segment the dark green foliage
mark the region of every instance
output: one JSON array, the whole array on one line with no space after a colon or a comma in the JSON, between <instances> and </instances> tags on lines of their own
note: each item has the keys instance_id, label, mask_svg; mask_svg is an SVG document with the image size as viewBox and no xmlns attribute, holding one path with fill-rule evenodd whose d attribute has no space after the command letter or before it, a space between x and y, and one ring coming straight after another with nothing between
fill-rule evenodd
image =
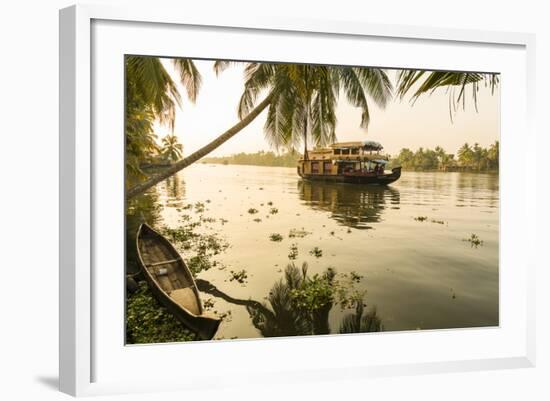
<instances>
[{"instance_id":1,"label":"dark green foliage","mask_svg":"<svg viewBox=\"0 0 550 401\"><path fill-rule=\"evenodd\" d=\"M178 320L163 306L156 300L145 282L140 282L138 289L134 294L129 294L127 300L126 331L126 341L130 344L143 344L152 343L175 342L192 341L196 339L194 333L189 330Z\"/></svg>"},{"instance_id":2,"label":"dark green foliage","mask_svg":"<svg viewBox=\"0 0 550 401\"><path fill-rule=\"evenodd\" d=\"M278 154L271 151L266 152L264 151L260 151L255 153L240 153L225 157L207 157L201 160L203 163L243 165L273 166L278 167L295 167L300 156L300 154L296 152L289 152Z\"/></svg>"},{"instance_id":3,"label":"dark green foliage","mask_svg":"<svg viewBox=\"0 0 550 401\"><path fill-rule=\"evenodd\" d=\"M456 155L447 153L444 149L438 146L434 150L421 148L414 152L407 148L401 149L398 155L391 159L391 167L400 166L406 170L412 170L421 171L425 170L478 171L495 171L499 169L499 141L495 141L489 148L483 148L476 143L472 146L466 143L458 150Z\"/></svg>"},{"instance_id":4,"label":"dark green foliage","mask_svg":"<svg viewBox=\"0 0 550 401\"><path fill-rule=\"evenodd\" d=\"M483 245L483 241L475 234L471 234L471 236L463 241L467 241L471 243L471 246L476 248Z\"/></svg>"},{"instance_id":5,"label":"dark green foliage","mask_svg":"<svg viewBox=\"0 0 550 401\"><path fill-rule=\"evenodd\" d=\"M357 291L353 286L363 278L355 273L338 275L334 269L329 267L321 274L307 275L308 267L305 262L300 270L294 263L290 263L284 273L284 278L274 284L267 298L269 305L248 305L247 309L252 319L254 326L259 329L264 337L321 334L330 334L330 328L328 320L329 313L333 306L337 304L344 308L357 308L364 303L365 292ZM377 328L382 329L379 318ZM368 326L374 330L375 325Z\"/></svg>"},{"instance_id":6,"label":"dark green foliage","mask_svg":"<svg viewBox=\"0 0 550 401\"><path fill-rule=\"evenodd\" d=\"M201 225L200 221L192 221L186 220L184 224L177 228L164 227L160 230L162 234L178 248L185 252L187 265L194 275L202 271L208 270L213 267L216 263L212 258L229 248L229 244L216 233L210 233L198 232L197 230Z\"/></svg>"},{"instance_id":7,"label":"dark green foliage","mask_svg":"<svg viewBox=\"0 0 550 401\"><path fill-rule=\"evenodd\" d=\"M181 156L182 148L174 135L168 136L162 150L157 143L157 137L154 131L154 123L158 122L173 129L175 123L176 107L181 105L181 97L176 84L167 72L159 58L143 56L125 56L125 63L126 105L125 118L126 185L131 186L147 177L141 169L142 164L152 162L157 158L173 160ZM179 73L181 82L186 89L188 97L191 101L195 101L201 82L201 76L190 59L174 59L173 64Z\"/></svg>"},{"instance_id":8,"label":"dark green foliage","mask_svg":"<svg viewBox=\"0 0 550 401\"><path fill-rule=\"evenodd\" d=\"M322 250L318 247L316 246L309 252L310 254L311 255L317 258L319 258L323 256L323 254Z\"/></svg>"},{"instance_id":9,"label":"dark green foliage","mask_svg":"<svg viewBox=\"0 0 550 401\"><path fill-rule=\"evenodd\" d=\"M274 242L281 242L283 240L283 236L282 235L277 233L274 233L270 235L270 240Z\"/></svg>"},{"instance_id":10,"label":"dark green foliage","mask_svg":"<svg viewBox=\"0 0 550 401\"><path fill-rule=\"evenodd\" d=\"M236 281L244 285L247 281L248 276L246 270L242 269L244 270L236 271L231 270L230 273L230 281Z\"/></svg>"}]
</instances>

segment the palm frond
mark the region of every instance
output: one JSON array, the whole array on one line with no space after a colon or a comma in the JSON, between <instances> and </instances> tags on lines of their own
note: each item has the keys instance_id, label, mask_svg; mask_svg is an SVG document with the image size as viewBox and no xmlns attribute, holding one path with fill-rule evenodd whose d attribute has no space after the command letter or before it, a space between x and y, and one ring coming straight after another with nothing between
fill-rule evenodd
<instances>
[{"instance_id":1,"label":"palm frond","mask_svg":"<svg viewBox=\"0 0 550 401\"><path fill-rule=\"evenodd\" d=\"M202 78L200 73L194 63L191 59L181 58L177 58L173 60L173 62L175 67L180 76L180 80L186 89L189 99L193 102L195 102L202 83Z\"/></svg>"}]
</instances>

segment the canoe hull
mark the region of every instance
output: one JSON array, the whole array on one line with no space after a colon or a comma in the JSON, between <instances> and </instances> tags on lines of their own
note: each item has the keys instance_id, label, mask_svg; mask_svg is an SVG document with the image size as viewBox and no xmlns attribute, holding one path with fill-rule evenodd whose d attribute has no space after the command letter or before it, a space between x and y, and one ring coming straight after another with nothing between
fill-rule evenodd
<instances>
[{"instance_id":1,"label":"canoe hull","mask_svg":"<svg viewBox=\"0 0 550 401\"><path fill-rule=\"evenodd\" d=\"M198 290L191 273L177 251L169 241L145 223L139 227L136 239L137 254L140 267L151 290L156 299L162 304L179 320L186 326L198 334L201 339L206 340L212 339L217 331L222 320L202 315L202 305L199 298ZM162 287L147 266L142 253L142 248L143 244L139 244L144 238L145 235L150 242L152 237L179 259L173 264L188 278L189 282L188 288L192 289L198 309L198 313L194 313L175 301Z\"/></svg>"}]
</instances>

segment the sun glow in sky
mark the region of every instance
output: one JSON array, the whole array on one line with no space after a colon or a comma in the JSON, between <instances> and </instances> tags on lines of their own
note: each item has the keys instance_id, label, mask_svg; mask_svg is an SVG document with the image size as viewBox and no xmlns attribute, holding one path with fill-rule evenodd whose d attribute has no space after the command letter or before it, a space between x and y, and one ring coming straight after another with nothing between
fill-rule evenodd
<instances>
[{"instance_id":1,"label":"sun glow in sky","mask_svg":"<svg viewBox=\"0 0 550 401\"><path fill-rule=\"evenodd\" d=\"M360 128L361 111L350 105L344 96L340 96L337 111L337 120L336 133L338 141L373 140L382 143L385 152L394 155L404 148L415 150L420 147L431 148L440 145L449 153L455 153L464 142L471 144L478 143L485 148L499 138L499 108L500 100L499 87L492 94L490 88L480 85L477 100L477 112L474 105L471 86L467 91L465 111L461 107L454 113L451 121L449 109L449 95L444 88L421 97L413 104L408 97L402 100L397 97L390 101L385 109L380 109L373 101L369 102L371 121L368 129ZM203 81L196 103L191 103L186 97L184 88L180 85L170 59L162 59L164 66L177 84L182 97L182 107L177 112L174 132L184 147L184 155L188 155L217 137L238 122L237 107L243 88L243 66L235 65L227 69L217 77L213 70L213 61L195 60L196 65L202 75ZM209 155L214 156L226 156L241 152L252 153L261 150L273 150L264 138L263 127L267 113L265 109L251 124ZM156 125L155 130L159 138L171 132L167 127ZM388 73L395 87L396 70L391 70Z\"/></svg>"}]
</instances>

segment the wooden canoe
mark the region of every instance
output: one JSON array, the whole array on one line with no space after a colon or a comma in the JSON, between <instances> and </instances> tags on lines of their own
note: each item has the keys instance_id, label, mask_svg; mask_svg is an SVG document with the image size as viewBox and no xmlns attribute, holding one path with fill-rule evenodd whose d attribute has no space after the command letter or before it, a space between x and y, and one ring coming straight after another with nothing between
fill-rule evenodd
<instances>
[{"instance_id":1,"label":"wooden canoe","mask_svg":"<svg viewBox=\"0 0 550 401\"><path fill-rule=\"evenodd\" d=\"M205 316L197 287L191 272L178 252L168 240L144 222L139 228L136 237L136 241L138 260L145 277L152 291L158 300L172 313L189 328L197 333L201 339L208 340L212 339L218 329L221 319Z\"/></svg>"}]
</instances>

